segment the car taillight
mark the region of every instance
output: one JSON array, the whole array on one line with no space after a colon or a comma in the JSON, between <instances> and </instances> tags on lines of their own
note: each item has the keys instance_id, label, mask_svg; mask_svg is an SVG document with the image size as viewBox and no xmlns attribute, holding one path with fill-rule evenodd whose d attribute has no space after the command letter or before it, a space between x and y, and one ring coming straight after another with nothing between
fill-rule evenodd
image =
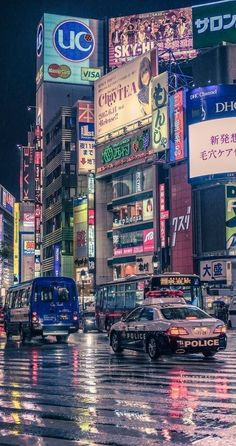
<instances>
[{"instance_id":1,"label":"car taillight","mask_svg":"<svg viewBox=\"0 0 236 446\"><path fill-rule=\"evenodd\" d=\"M37 323L39 319L38 318L37 312L33 312L32 315L32 321L33 323Z\"/></svg>"},{"instance_id":2,"label":"car taillight","mask_svg":"<svg viewBox=\"0 0 236 446\"><path fill-rule=\"evenodd\" d=\"M73 320L76 321L78 320L78 314L75 310L75 312L73 312Z\"/></svg>"},{"instance_id":3,"label":"car taillight","mask_svg":"<svg viewBox=\"0 0 236 446\"><path fill-rule=\"evenodd\" d=\"M214 333L217 334L226 333L226 326L224 325L219 325L215 328Z\"/></svg>"},{"instance_id":4,"label":"car taillight","mask_svg":"<svg viewBox=\"0 0 236 446\"><path fill-rule=\"evenodd\" d=\"M181 327L171 327L166 331L167 335L172 336L178 336L187 335L189 334L187 330L185 328Z\"/></svg>"}]
</instances>

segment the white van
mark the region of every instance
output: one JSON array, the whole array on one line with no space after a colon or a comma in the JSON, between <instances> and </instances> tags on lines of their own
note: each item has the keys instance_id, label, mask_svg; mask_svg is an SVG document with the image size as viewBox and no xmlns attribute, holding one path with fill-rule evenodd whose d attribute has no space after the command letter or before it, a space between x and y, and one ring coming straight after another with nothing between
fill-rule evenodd
<instances>
[{"instance_id":1,"label":"white van","mask_svg":"<svg viewBox=\"0 0 236 446\"><path fill-rule=\"evenodd\" d=\"M235 329L236 327L236 296L233 296L231 299L228 312L228 326L231 328Z\"/></svg>"}]
</instances>

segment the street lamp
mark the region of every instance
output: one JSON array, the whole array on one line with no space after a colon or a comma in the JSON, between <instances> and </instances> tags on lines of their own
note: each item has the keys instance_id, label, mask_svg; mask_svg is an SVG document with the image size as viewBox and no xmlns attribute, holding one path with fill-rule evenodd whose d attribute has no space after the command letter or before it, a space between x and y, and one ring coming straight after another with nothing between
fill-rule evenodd
<instances>
[{"instance_id":1,"label":"street lamp","mask_svg":"<svg viewBox=\"0 0 236 446\"><path fill-rule=\"evenodd\" d=\"M155 251L152 258L153 268L153 275L158 274L160 267L160 262L159 257L157 251Z\"/></svg>"},{"instance_id":2,"label":"street lamp","mask_svg":"<svg viewBox=\"0 0 236 446\"><path fill-rule=\"evenodd\" d=\"M81 298L82 296L82 309L84 312L85 307L84 302L84 296L85 282L86 272L83 268L80 273L80 277L82 284L81 289L82 293Z\"/></svg>"}]
</instances>

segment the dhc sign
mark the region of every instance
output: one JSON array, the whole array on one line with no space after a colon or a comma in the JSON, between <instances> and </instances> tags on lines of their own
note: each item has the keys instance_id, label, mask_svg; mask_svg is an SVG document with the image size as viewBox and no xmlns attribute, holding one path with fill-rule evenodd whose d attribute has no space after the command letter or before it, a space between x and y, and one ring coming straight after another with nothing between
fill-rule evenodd
<instances>
[{"instance_id":1,"label":"dhc sign","mask_svg":"<svg viewBox=\"0 0 236 446\"><path fill-rule=\"evenodd\" d=\"M95 39L93 34L89 27L79 20L72 19L70 20L66 20L60 23L55 29L53 35L53 42L55 47L57 51L61 56L67 60L74 62L80 62L90 57L94 50L95 46Z\"/></svg>"}]
</instances>

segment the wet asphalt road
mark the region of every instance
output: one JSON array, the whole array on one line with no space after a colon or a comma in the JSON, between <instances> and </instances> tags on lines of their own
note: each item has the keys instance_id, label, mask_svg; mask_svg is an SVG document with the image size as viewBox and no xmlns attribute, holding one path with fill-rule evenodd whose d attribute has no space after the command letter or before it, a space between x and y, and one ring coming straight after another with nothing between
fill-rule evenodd
<instances>
[{"instance_id":1,"label":"wet asphalt road","mask_svg":"<svg viewBox=\"0 0 236 446\"><path fill-rule=\"evenodd\" d=\"M163 358L152 363L145 354L128 351L117 357L111 352L106 334L87 333L71 336L68 344L57 345L52 338L45 345L39 340L22 347L16 339L6 343L5 333L0 333L0 446L31 446L97 446L101 445L120 446L148 446L159 445L178 446L182 445L211 446L232 446L236 444L236 332L230 332L229 337L229 344L226 351L218 354L214 359L206 360L201 355Z\"/></svg>"}]
</instances>

